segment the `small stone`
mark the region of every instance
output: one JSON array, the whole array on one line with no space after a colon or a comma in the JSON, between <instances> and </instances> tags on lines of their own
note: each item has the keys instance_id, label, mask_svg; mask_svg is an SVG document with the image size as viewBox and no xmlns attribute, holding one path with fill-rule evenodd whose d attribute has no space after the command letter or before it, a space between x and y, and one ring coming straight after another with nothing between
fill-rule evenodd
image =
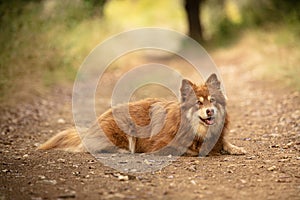
<instances>
[{"instance_id":1,"label":"small stone","mask_svg":"<svg viewBox=\"0 0 300 200\"><path fill-rule=\"evenodd\" d=\"M93 166L89 166L89 169L95 169L97 167Z\"/></svg>"},{"instance_id":2,"label":"small stone","mask_svg":"<svg viewBox=\"0 0 300 200\"><path fill-rule=\"evenodd\" d=\"M222 160L225 161L231 161L231 158L227 157L226 157Z\"/></svg>"},{"instance_id":3,"label":"small stone","mask_svg":"<svg viewBox=\"0 0 300 200\"><path fill-rule=\"evenodd\" d=\"M275 145L271 145L270 148L277 148L281 147L277 144L273 144Z\"/></svg>"},{"instance_id":4,"label":"small stone","mask_svg":"<svg viewBox=\"0 0 300 200\"><path fill-rule=\"evenodd\" d=\"M244 184L247 182L246 180L242 179L239 180Z\"/></svg>"},{"instance_id":5,"label":"small stone","mask_svg":"<svg viewBox=\"0 0 300 200\"><path fill-rule=\"evenodd\" d=\"M206 186L202 186L201 189L203 190L207 190L209 188Z\"/></svg>"},{"instance_id":6,"label":"small stone","mask_svg":"<svg viewBox=\"0 0 300 200\"><path fill-rule=\"evenodd\" d=\"M170 179L173 179L174 177L175 176L171 175L166 178Z\"/></svg>"},{"instance_id":7,"label":"small stone","mask_svg":"<svg viewBox=\"0 0 300 200\"><path fill-rule=\"evenodd\" d=\"M28 154L24 154L23 157L24 158L28 158L30 156Z\"/></svg>"},{"instance_id":8,"label":"small stone","mask_svg":"<svg viewBox=\"0 0 300 200\"><path fill-rule=\"evenodd\" d=\"M193 180L189 181L194 185L196 185L196 182Z\"/></svg>"},{"instance_id":9,"label":"small stone","mask_svg":"<svg viewBox=\"0 0 300 200\"><path fill-rule=\"evenodd\" d=\"M44 198L40 197L31 197L31 200L42 200Z\"/></svg>"},{"instance_id":10,"label":"small stone","mask_svg":"<svg viewBox=\"0 0 300 200\"><path fill-rule=\"evenodd\" d=\"M69 192L71 193L63 194L58 196L58 199L66 199L75 198L76 196L76 192L74 191Z\"/></svg>"},{"instance_id":11,"label":"small stone","mask_svg":"<svg viewBox=\"0 0 300 200\"><path fill-rule=\"evenodd\" d=\"M272 166L267 169L269 171L273 171L278 168L276 166Z\"/></svg>"},{"instance_id":12,"label":"small stone","mask_svg":"<svg viewBox=\"0 0 300 200\"><path fill-rule=\"evenodd\" d=\"M291 159L282 159L278 160L278 162L286 162L290 160Z\"/></svg>"},{"instance_id":13,"label":"small stone","mask_svg":"<svg viewBox=\"0 0 300 200\"><path fill-rule=\"evenodd\" d=\"M34 145L32 146L36 147L40 146L40 143L34 143Z\"/></svg>"},{"instance_id":14,"label":"small stone","mask_svg":"<svg viewBox=\"0 0 300 200\"><path fill-rule=\"evenodd\" d=\"M199 160L195 160L194 162L195 164L199 164L201 162Z\"/></svg>"},{"instance_id":15,"label":"small stone","mask_svg":"<svg viewBox=\"0 0 300 200\"><path fill-rule=\"evenodd\" d=\"M286 178L279 178L281 179L276 179L276 182L281 183L287 183L291 182L291 180Z\"/></svg>"},{"instance_id":16,"label":"small stone","mask_svg":"<svg viewBox=\"0 0 300 200\"><path fill-rule=\"evenodd\" d=\"M65 124L65 120L62 118L61 118L57 120L57 123L61 124Z\"/></svg>"},{"instance_id":17,"label":"small stone","mask_svg":"<svg viewBox=\"0 0 300 200\"><path fill-rule=\"evenodd\" d=\"M14 156L15 160L21 160L21 157L20 156L16 156L15 158Z\"/></svg>"},{"instance_id":18,"label":"small stone","mask_svg":"<svg viewBox=\"0 0 300 200\"><path fill-rule=\"evenodd\" d=\"M43 182L54 185L58 184L57 183L57 181L55 180L43 180Z\"/></svg>"},{"instance_id":19,"label":"small stone","mask_svg":"<svg viewBox=\"0 0 300 200\"><path fill-rule=\"evenodd\" d=\"M293 142L290 142L285 145L288 147L288 148L292 146L293 144Z\"/></svg>"},{"instance_id":20,"label":"small stone","mask_svg":"<svg viewBox=\"0 0 300 200\"><path fill-rule=\"evenodd\" d=\"M152 164L146 159L144 161L145 164L150 165Z\"/></svg>"},{"instance_id":21,"label":"small stone","mask_svg":"<svg viewBox=\"0 0 300 200\"><path fill-rule=\"evenodd\" d=\"M72 174L77 176L81 174L80 173L79 171L74 171L76 172L72 172Z\"/></svg>"},{"instance_id":22,"label":"small stone","mask_svg":"<svg viewBox=\"0 0 300 200\"><path fill-rule=\"evenodd\" d=\"M194 165L192 165L188 167L187 170L190 171L195 172L196 170L196 166Z\"/></svg>"},{"instance_id":23,"label":"small stone","mask_svg":"<svg viewBox=\"0 0 300 200\"><path fill-rule=\"evenodd\" d=\"M43 180L47 178L43 175L38 175L38 178L41 180Z\"/></svg>"},{"instance_id":24,"label":"small stone","mask_svg":"<svg viewBox=\"0 0 300 200\"><path fill-rule=\"evenodd\" d=\"M250 160L255 159L255 156L250 156L246 157L246 159Z\"/></svg>"},{"instance_id":25,"label":"small stone","mask_svg":"<svg viewBox=\"0 0 300 200\"><path fill-rule=\"evenodd\" d=\"M172 182L172 183L169 184L170 189L171 188L173 188L177 185L176 184Z\"/></svg>"},{"instance_id":26,"label":"small stone","mask_svg":"<svg viewBox=\"0 0 300 200\"><path fill-rule=\"evenodd\" d=\"M129 179L130 178L126 175L119 175L118 178L118 180L123 181L128 181Z\"/></svg>"},{"instance_id":27,"label":"small stone","mask_svg":"<svg viewBox=\"0 0 300 200\"><path fill-rule=\"evenodd\" d=\"M57 159L57 162L65 163L66 160L62 158L58 158L60 159Z\"/></svg>"}]
</instances>

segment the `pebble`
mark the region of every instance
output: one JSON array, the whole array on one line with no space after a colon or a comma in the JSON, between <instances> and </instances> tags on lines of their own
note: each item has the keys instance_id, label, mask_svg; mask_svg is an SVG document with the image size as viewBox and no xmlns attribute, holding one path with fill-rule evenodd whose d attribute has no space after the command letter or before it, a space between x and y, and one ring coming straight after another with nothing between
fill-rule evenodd
<instances>
[{"instance_id":1,"label":"pebble","mask_svg":"<svg viewBox=\"0 0 300 200\"><path fill-rule=\"evenodd\" d=\"M57 181L55 180L43 180L44 183L53 184L51 185L56 185L57 183Z\"/></svg>"},{"instance_id":2,"label":"pebble","mask_svg":"<svg viewBox=\"0 0 300 200\"><path fill-rule=\"evenodd\" d=\"M166 178L170 179L173 179L174 177L175 176L171 175Z\"/></svg>"},{"instance_id":3,"label":"pebble","mask_svg":"<svg viewBox=\"0 0 300 200\"><path fill-rule=\"evenodd\" d=\"M61 124L65 124L66 123L64 119L62 118L61 118L57 120L57 123Z\"/></svg>"},{"instance_id":4,"label":"pebble","mask_svg":"<svg viewBox=\"0 0 300 200\"><path fill-rule=\"evenodd\" d=\"M288 147L288 148L292 146L293 144L293 142L290 142L285 145Z\"/></svg>"},{"instance_id":5,"label":"pebble","mask_svg":"<svg viewBox=\"0 0 300 200\"><path fill-rule=\"evenodd\" d=\"M76 172L72 172L72 174L77 176L81 174L80 173L79 171L74 171Z\"/></svg>"},{"instance_id":6,"label":"pebble","mask_svg":"<svg viewBox=\"0 0 300 200\"><path fill-rule=\"evenodd\" d=\"M234 159L230 157L226 157L222 160L226 162L227 161L234 161Z\"/></svg>"},{"instance_id":7,"label":"pebble","mask_svg":"<svg viewBox=\"0 0 300 200\"><path fill-rule=\"evenodd\" d=\"M189 181L194 185L196 185L196 182L193 180Z\"/></svg>"},{"instance_id":8,"label":"pebble","mask_svg":"<svg viewBox=\"0 0 300 200\"><path fill-rule=\"evenodd\" d=\"M194 165L192 165L188 167L187 170L190 171L195 172L196 170L196 166Z\"/></svg>"},{"instance_id":9,"label":"pebble","mask_svg":"<svg viewBox=\"0 0 300 200\"><path fill-rule=\"evenodd\" d=\"M24 158L28 158L30 156L28 154L24 154L23 157Z\"/></svg>"},{"instance_id":10,"label":"pebble","mask_svg":"<svg viewBox=\"0 0 300 200\"><path fill-rule=\"evenodd\" d=\"M152 164L146 159L144 161L145 164L150 165Z\"/></svg>"},{"instance_id":11,"label":"pebble","mask_svg":"<svg viewBox=\"0 0 300 200\"><path fill-rule=\"evenodd\" d=\"M278 168L276 166L272 166L266 169L269 171L273 171Z\"/></svg>"},{"instance_id":12,"label":"pebble","mask_svg":"<svg viewBox=\"0 0 300 200\"><path fill-rule=\"evenodd\" d=\"M128 181L129 179L130 178L126 175L119 175L118 178L118 180L123 181Z\"/></svg>"},{"instance_id":13,"label":"pebble","mask_svg":"<svg viewBox=\"0 0 300 200\"><path fill-rule=\"evenodd\" d=\"M66 160L62 158L58 158L60 159L57 159L57 162L65 163Z\"/></svg>"},{"instance_id":14,"label":"pebble","mask_svg":"<svg viewBox=\"0 0 300 200\"><path fill-rule=\"evenodd\" d=\"M246 157L246 159L251 160L255 159L256 156L250 156Z\"/></svg>"},{"instance_id":15,"label":"pebble","mask_svg":"<svg viewBox=\"0 0 300 200\"><path fill-rule=\"evenodd\" d=\"M242 179L239 180L244 184L247 182L246 180Z\"/></svg>"},{"instance_id":16,"label":"pebble","mask_svg":"<svg viewBox=\"0 0 300 200\"><path fill-rule=\"evenodd\" d=\"M73 191L71 193L59 195L58 198L59 199L66 199L75 198L76 197L76 193L77 192Z\"/></svg>"},{"instance_id":17,"label":"pebble","mask_svg":"<svg viewBox=\"0 0 300 200\"><path fill-rule=\"evenodd\" d=\"M41 180L43 180L47 178L43 175L38 175L38 178Z\"/></svg>"},{"instance_id":18,"label":"pebble","mask_svg":"<svg viewBox=\"0 0 300 200\"><path fill-rule=\"evenodd\" d=\"M172 183L169 184L170 189L171 188L175 188L176 184L172 182Z\"/></svg>"},{"instance_id":19,"label":"pebble","mask_svg":"<svg viewBox=\"0 0 300 200\"><path fill-rule=\"evenodd\" d=\"M32 146L36 147L40 146L40 143L34 143L34 145Z\"/></svg>"},{"instance_id":20,"label":"pebble","mask_svg":"<svg viewBox=\"0 0 300 200\"><path fill-rule=\"evenodd\" d=\"M42 200L44 198L40 197L31 197L31 200Z\"/></svg>"}]
</instances>

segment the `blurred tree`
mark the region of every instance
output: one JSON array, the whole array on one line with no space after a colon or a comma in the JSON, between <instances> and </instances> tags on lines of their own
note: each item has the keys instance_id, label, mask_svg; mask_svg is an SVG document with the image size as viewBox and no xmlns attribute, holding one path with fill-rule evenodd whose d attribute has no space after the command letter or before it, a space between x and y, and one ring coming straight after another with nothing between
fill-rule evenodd
<instances>
[{"instance_id":1,"label":"blurred tree","mask_svg":"<svg viewBox=\"0 0 300 200\"><path fill-rule=\"evenodd\" d=\"M87 3L92 7L95 8L99 8L95 10L96 14L95 12L96 16L98 14L102 17L104 13L103 14L104 10L104 7L107 2L107 0L83 0Z\"/></svg>"},{"instance_id":2,"label":"blurred tree","mask_svg":"<svg viewBox=\"0 0 300 200\"><path fill-rule=\"evenodd\" d=\"M189 36L199 42L203 41L203 28L201 24L200 16L201 8L201 4L202 4L204 0L185 0L184 4L188 22L189 34Z\"/></svg>"}]
</instances>

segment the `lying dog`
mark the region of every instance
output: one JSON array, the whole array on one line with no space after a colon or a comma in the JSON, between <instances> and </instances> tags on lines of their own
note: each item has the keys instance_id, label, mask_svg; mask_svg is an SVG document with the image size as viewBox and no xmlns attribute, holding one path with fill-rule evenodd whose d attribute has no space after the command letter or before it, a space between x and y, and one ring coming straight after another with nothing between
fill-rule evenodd
<instances>
[{"instance_id":1,"label":"lying dog","mask_svg":"<svg viewBox=\"0 0 300 200\"><path fill-rule=\"evenodd\" d=\"M225 153L238 155L246 153L244 149L233 145L226 140L225 136L227 131L228 122L228 117L226 111L226 101L220 87L220 82L215 74L212 74L203 85L198 86L186 79L182 80L181 91L181 102L169 101L151 98L115 107L107 111L100 116L95 124L81 135L77 133L76 129L69 129L59 133L37 148L42 150L57 149L75 152L89 151L90 153L103 152L118 152L122 150L128 151L132 153L152 153L194 156L218 153Z\"/></svg>"}]
</instances>

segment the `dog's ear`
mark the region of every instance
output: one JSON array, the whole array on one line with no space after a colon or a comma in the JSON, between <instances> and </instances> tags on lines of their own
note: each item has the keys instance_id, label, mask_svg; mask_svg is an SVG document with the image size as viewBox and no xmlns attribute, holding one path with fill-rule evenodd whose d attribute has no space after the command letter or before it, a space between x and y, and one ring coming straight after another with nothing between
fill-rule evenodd
<instances>
[{"instance_id":1,"label":"dog's ear","mask_svg":"<svg viewBox=\"0 0 300 200\"><path fill-rule=\"evenodd\" d=\"M212 87L216 89L220 89L221 84L217 77L218 76L214 73L210 75L206 81L206 82L205 84L210 87Z\"/></svg>"},{"instance_id":2,"label":"dog's ear","mask_svg":"<svg viewBox=\"0 0 300 200\"><path fill-rule=\"evenodd\" d=\"M186 79L183 79L182 82L180 91L181 93L181 101L184 102L185 102L187 98L193 91L193 87L191 86L195 85L190 81Z\"/></svg>"}]
</instances>

